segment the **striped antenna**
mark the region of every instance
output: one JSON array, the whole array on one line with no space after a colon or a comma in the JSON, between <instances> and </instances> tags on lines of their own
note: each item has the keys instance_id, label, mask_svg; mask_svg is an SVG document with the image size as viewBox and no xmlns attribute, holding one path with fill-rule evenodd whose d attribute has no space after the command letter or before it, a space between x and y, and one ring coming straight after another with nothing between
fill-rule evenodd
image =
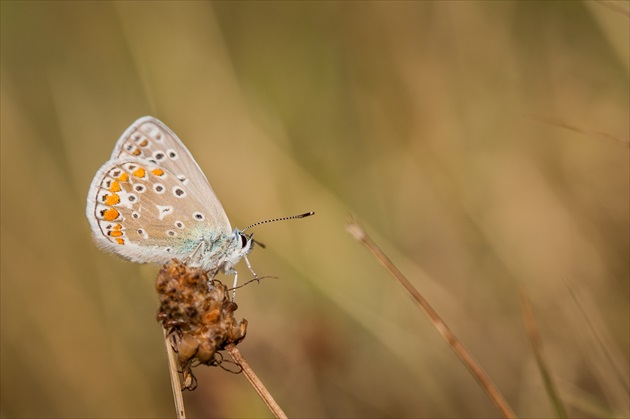
<instances>
[{"instance_id":1,"label":"striped antenna","mask_svg":"<svg viewBox=\"0 0 630 419\"><path fill-rule=\"evenodd\" d=\"M277 218L263 221L255 223L241 230L241 232L243 232L251 228L262 224L280 221L295 219L308 217L313 215L316 214L312 211L309 212L297 215L286 217Z\"/></svg>"}]
</instances>

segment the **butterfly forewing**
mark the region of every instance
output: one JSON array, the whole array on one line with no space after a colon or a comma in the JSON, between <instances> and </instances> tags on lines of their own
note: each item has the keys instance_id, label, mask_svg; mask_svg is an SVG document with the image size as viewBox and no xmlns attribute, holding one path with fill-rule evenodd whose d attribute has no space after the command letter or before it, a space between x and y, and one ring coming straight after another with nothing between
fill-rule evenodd
<instances>
[{"instance_id":1,"label":"butterfly forewing","mask_svg":"<svg viewBox=\"0 0 630 419\"><path fill-rule=\"evenodd\" d=\"M171 173L187 188L189 193L196 196L203 205L212 223L218 227L227 230L231 229L229 221L222 206L213 191L207 179L188 150L177 136L164 124L156 118L149 116L145 116L134 122L123 134L117 142L112 153L112 159L131 158L156 165Z\"/></svg>"},{"instance_id":2,"label":"butterfly forewing","mask_svg":"<svg viewBox=\"0 0 630 419\"><path fill-rule=\"evenodd\" d=\"M183 183L176 174L160 164L154 164L145 159L127 157L108 161L98 172L93 181L88 196L88 215L96 241L102 247L136 262L165 262L172 257L183 258L190 256L201 241L214 242L217 238L230 235L229 224L222 223L214 218L216 212L211 212L192 190L190 186Z\"/></svg>"}]
</instances>

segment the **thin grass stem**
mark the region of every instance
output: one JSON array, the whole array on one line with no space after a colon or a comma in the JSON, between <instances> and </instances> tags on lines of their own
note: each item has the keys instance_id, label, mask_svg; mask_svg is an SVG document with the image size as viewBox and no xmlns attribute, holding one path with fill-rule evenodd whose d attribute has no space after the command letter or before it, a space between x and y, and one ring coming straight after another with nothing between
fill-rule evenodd
<instances>
[{"instance_id":1,"label":"thin grass stem","mask_svg":"<svg viewBox=\"0 0 630 419\"><path fill-rule=\"evenodd\" d=\"M287 419L287 416L274 399L264 385L251 368L234 344L228 344L225 348L236 363L241 367L244 374L254 389L277 419Z\"/></svg>"},{"instance_id":2,"label":"thin grass stem","mask_svg":"<svg viewBox=\"0 0 630 419\"><path fill-rule=\"evenodd\" d=\"M169 365L169 370L170 376L177 419L185 419L186 417L183 400L181 383L179 377L176 355L170 343L167 331L163 329L165 345L166 345L167 356Z\"/></svg>"},{"instance_id":3,"label":"thin grass stem","mask_svg":"<svg viewBox=\"0 0 630 419\"><path fill-rule=\"evenodd\" d=\"M523 319L536 360L540 372L545 386L546 391L555 410L558 418L567 418L567 412L563 402L558 393L542 351L542 344L531 304L525 292L520 290Z\"/></svg>"},{"instance_id":4,"label":"thin grass stem","mask_svg":"<svg viewBox=\"0 0 630 419\"><path fill-rule=\"evenodd\" d=\"M489 377L464 346L429 303L394 264L369 237L356 220L352 219L348 222L347 231L368 248L374 256L390 273L411 295L429 317L438 331L445 339L451 348L464 364L485 391L488 396L505 418L517 418L501 393Z\"/></svg>"}]
</instances>

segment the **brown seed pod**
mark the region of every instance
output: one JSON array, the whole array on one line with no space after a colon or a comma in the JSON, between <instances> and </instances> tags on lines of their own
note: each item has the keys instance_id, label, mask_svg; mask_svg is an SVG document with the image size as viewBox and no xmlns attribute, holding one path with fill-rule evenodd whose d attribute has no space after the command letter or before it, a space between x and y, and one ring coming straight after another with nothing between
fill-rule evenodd
<instances>
[{"instance_id":1,"label":"brown seed pod","mask_svg":"<svg viewBox=\"0 0 630 419\"><path fill-rule=\"evenodd\" d=\"M174 350L178 355L179 369L184 377L184 388L191 389L197 384L191 371L192 366L199 364L218 365L221 361L221 357L216 357L217 351L223 350L227 344L237 344L245 338L248 322L244 319L237 321L234 314L239 306L229 299L228 288L217 280L210 280L207 273L200 269L189 267L174 259L160 270L156 284L156 288L160 302L157 319L169 333Z\"/></svg>"}]
</instances>

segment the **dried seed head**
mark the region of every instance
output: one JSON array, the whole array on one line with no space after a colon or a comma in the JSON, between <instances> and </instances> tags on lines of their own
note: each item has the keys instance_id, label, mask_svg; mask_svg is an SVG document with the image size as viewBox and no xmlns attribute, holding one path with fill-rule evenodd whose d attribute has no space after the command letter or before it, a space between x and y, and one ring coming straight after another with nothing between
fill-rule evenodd
<instances>
[{"instance_id":1,"label":"dried seed head","mask_svg":"<svg viewBox=\"0 0 630 419\"><path fill-rule=\"evenodd\" d=\"M188 267L175 259L162 268L158 276L156 288L160 302L157 319L169 333L174 350L178 355L179 367L184 377L184 388L191 390L195 381L191 371L191 367L199 363L210 365L218 365L221 361L215 354L229 344L238 344L246 336L247 320L237 321L233 315L239 306L230 300L227 287L218 281L209 279L207 273L200 269Z\"/></svg>"}]
</instances>

